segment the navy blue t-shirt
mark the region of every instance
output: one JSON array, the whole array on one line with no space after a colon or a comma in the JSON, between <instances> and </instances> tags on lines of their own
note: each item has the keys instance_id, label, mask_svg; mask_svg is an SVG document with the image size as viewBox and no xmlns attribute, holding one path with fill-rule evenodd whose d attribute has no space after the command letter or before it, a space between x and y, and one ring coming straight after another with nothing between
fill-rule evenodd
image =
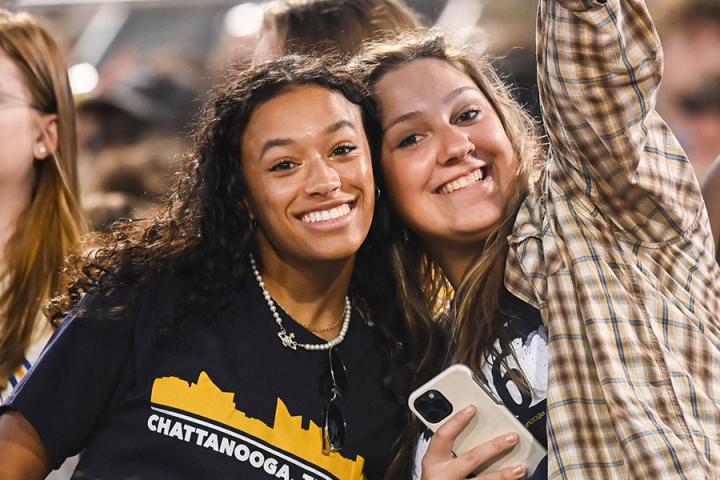
<instances>
[{"instance_id":1,"label":"navy blue t-shirt","mask_svg":"<svg viewBox=\"0 0 720 480\"><path fill-rule=\"evenodd\" d=\"M170 314L174 304L172 286L124 295L129 307L120 319L108 320L70 315L56 333L28 376L24 378L3 408L19 411L36 429L56 467L65 458L84 450L73 478L132 479L228 478L292 480L382 478L394 443L403 425L403 406L386 395L381 385L385 373L384 356L369 326L355 313L344 341L337 348L347 370L348 385L340 405L347 422L347 436L342 452L325 455L321 452L321 377L328 374L327 353L292 350L279 343L278 328L256 284L252 281L206 322L188 322L181 334L158 343L155 333L159 322ZM285 327L301 343L320 343L320 339L281 313ZM83 301L87 308L97 299Z\"/></svg>"}]
</instances>

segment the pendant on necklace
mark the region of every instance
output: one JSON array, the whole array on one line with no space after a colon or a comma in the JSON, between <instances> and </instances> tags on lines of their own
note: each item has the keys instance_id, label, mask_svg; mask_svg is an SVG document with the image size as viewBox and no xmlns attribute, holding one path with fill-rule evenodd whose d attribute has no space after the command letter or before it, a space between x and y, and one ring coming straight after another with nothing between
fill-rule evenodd
<instances>
[{"instance_id":1,"label":"pendant on necklace","mask_svg":"<svg viewBox=\"0 0 720 480\"><path fill-rule=\"evenodd\" d=\"M294 339L295 333L288 334L284 329L278 332L278 336L281 340L281 343L286 347L291 348L295 351L297 348L297 343Z\"/></svg>"}]
</instances>

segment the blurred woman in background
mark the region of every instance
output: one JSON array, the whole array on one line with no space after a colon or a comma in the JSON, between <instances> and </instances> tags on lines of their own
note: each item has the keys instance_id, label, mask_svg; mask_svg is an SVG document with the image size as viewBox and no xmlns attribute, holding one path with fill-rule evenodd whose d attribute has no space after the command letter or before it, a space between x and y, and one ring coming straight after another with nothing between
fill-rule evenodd
<instances>
[{"instance_id":1,"label":"blurred woman in background","mask_svg":"<svg viewBox=\"0 0 720 480\"><path fill-rule=\"evenodd\" d=\"M363 41L370 39L377 40L402 30L415 28L421 25L418 15L401 0L280 0L273 3L266 13L262 25L254 57L256 63L289 53L310 54L328 50L346 57L355 53Z\"/></svg>"},{"instance_id":2,"label":"blurred woman in background","mask_svg":"<svg viewBox=\"0 0 720 480\"><path fill-rule=\"evenodd\" d=\"M27 14L15 14L0 9L0 405L9 392L35 361L51 333L51 325L42 318L42 306L61 283L60 270L69 246L76 242L85 228L79 201L76 159L75 112L62 53L53 38Z\"/></svg>"}]
</instances>

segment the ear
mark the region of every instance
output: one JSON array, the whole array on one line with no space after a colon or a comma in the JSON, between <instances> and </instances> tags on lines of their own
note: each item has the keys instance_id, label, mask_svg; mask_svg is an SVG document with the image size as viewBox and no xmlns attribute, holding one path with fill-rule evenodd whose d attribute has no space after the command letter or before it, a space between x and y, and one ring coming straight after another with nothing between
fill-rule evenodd
<instances>
[{"instance_id":1,"label":"ear","mask_svg":"<svg viewBox=\"0 0 720 480\"><path fill-rule=\"evenodd\" d=\"M244 205L248 212L251 221L256 221L256 217L255 213L254 208L250 200L246 197L242 199L243 205Z\"/></svg>"},{"instance_id":2,"label":"ear","mask_svg":"<svg viewBox=\"0 0 720 480\"><path fill-rule=\"evenodd\" d=\"M51 154L57 151L59 139L58 138L58 118L57 114L40 114L35 134L33 154L36 160L44 160Z\"/></svg>"}]
</instances>

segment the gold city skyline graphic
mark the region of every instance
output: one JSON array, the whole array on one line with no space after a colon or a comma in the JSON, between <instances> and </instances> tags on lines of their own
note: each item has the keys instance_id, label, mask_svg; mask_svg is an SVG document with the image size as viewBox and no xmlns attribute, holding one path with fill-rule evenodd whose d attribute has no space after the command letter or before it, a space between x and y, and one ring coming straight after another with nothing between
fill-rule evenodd
<instances>
[{"instance_id":1,"label":"gold city skyline graphic","mask_svg":"<svg viewBox=\"0 0 720 480\"><path fill-rule=\"evenodd\" d=\"M154 382L150 401L156 405L162 405L187 412L216 422L251 435L323 469L344 480L360 480L365 478L363 474L364 458L358 455L354 461L346 458L336 451L326 456L322 452L322 429L310 420L308 429L302 428L302 416L292 416L281 398L277 399L274 423L272 428L260 420L249 417L243 412L237 409L234 400L235 394L231 392L224 392L215 385L204 370L199 376L196 384L176 377L157 378Z\"/></svg>"}]
</instances>

